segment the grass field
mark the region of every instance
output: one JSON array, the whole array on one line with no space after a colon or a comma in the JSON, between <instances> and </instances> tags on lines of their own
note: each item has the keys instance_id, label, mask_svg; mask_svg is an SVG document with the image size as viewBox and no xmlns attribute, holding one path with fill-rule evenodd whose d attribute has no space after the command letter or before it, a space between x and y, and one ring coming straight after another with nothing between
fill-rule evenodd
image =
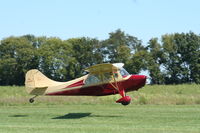
<instances>
[{"instance_id":1,"label":"grass field","mask_svg":"<svg viewBox=\"0 0 200 133\"><path fill-rule=\"evenodd\" d=\"M123 106L114 102L120 97L118 95L101 97L38 97L33 105L27 102L30 97L25 91L24 87L0 87L0 133L46 133L44 132L53 133L86 133L90 132L95 133L165 133L200 133L200 85L177 85L163 86L165 85L157 86L146 86L138 91L127 93L133 98L133 102L127 106Z\"/></svg>"},{"instance_id":2,"label":"grass field","mask_svg":"<svg viewBox=\"0 0 200 133\"><path fill-rule=\"evenodd\" d=\"M126 94L132 97L132 102L131 104L139 105L143 104L170 105L183 105L200 104L200 85L193 84L189 85L152 85L154 86L148 85L138 91L132 92L128 92L130 93ZM110 95L112 96L94 97L87 97L81 96L83 97L71 96L54 96L48 97L50 96L44 96L36 98L36 102L33 104L37 104L37 105L41 104L56 105L61 104L59 105L67 104L65 105L74 104L115 104L115 101L121 97L118 95ZM0 86L0 105L29 105L28 99L33 96L31 96L27 94L24 87Z\"/></svg>"},{"instance_id":3,"label":"grass field","mask_svg":"<svg viewBox=\"0 0 200 133\"><path fill-rule=\"evenodd\" d=\"M45 132L52 133L103 133L200 133L200 105L131 105L126 107L118 105L55 105L50 106L44 105L35 105L33 106L2 106L0 109L0 132L3 133L47 133Z\"/></svg>"}]
</instances>

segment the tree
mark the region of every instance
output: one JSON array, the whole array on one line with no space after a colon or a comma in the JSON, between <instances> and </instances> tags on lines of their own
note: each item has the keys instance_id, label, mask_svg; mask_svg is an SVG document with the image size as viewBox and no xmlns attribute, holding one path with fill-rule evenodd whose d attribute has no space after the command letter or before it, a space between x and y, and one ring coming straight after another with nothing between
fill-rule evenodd
<instances>
[{"instance_id":1,"label":"tree","mask_svg":"<svg viewBox=\"0 0 200 133\"><path fill-rule=\"evenodd\" d=\"M165 61L164 65L166 72L165 78L166 82L166 84L178 84L182 83L181 78L182 77L181 74L181 69L180 64L181 66L181 61L179 55L177 53L178 48L174 40L174 36L173 34L169 35L168 36L167 34L162 36L163 49L165 57Z\"/></svg>"},{"instance_id":2,"label":"tree","mask_svg":"<svg viewBox=\"0 0 200 133\"><path fill-rule=\"evenodd\" d=\"M73 63L74 57L72 57L72 53L73 53L71 46L67 41L62 41L61 39L51 37L53 38L47 38L41 45L39 49L40 62L39 69L47 76L52 79L61 81L70 80L73 75L68 75L71 70L69 69L68 68L69 64Z\"/></svg>"},{"instance_id":3,"label":"tree","mask_svg":"<svg viewBox=\"0 0 200 133\"><path fill-rule=\"evenodd\" d=\"M143 53L144 48L141 43L141 41L137 39L137 38L124 33L124 32L119 29L114 32L109 33L109 38L103 41L101 50L103 54L104 58L104 62L108 62L112 63L121 62L125 63L125 68L129 70L130 73L139 73L140 70L144 68L141 67L145 66L141 63L143 63L142 58L137 58L140 56L138 55L143 55L144 51ZM141 59L140 61L137 59Z\"/></svg>"},{"instance_id":4,"label":"tree","mask_svg":"<svg viewBox=\"0 0 200 133\"><path fill-rule=\"evenodd\" d=\"M83 38L73 38L66 41L71 44L72 48L72 56L75 58L72 64L70 64L71 74L73 70L73 78L81 76L84 72L84 70L85 68L93 65L96 64L102 63L103 59L103 57L100 50L101 45L99 41L96 39L94 39L82 37Z\"/></svg>"},{"instance_id":5,"label":"tree","mask_svg":"<svg viewBox=\"0 0 200 133\"><path fill-rule=\"evenodd\" d=\"M127 37L124 32L123 32L119 29L114 32L109 33L109 38L103 41L102 42L102 52L104 56L104 61L107 62L115 63L118 62L124 62L124 63L129 59L131 58L131 50L128 46Z\"/></svg>"},{"instance_id":6,"label":"tree","mask_svg":"<svg viewBox=\"0 0 200 133\"><path fill-rule=\"evenodd\" d=\"M164 64L166 71L166 83L169 84L189 83L193 82L198 83L199 83L200 75L200 49L200 37L191 32L189 33L180 33L182 34L177 33L169 35L166 35L162 36L163 47L166 61Z\"/></svg>"},{"instance_id":7,"label":"tree","mask_svg":"<svg viewBox=\"0 0 200 133\"><path fill-rule=\"evenodd\" d=\"M10 37L1 41L0 48L0 84L5 85L11 85L15 84L16 85L20 85L24 84L24 79L26 71L35 67L33 67L34 65L32 64L37 64L37 61L35 61L35 53L34 55L35 50L31 43L25 38L23 37Z\"/></svg>"},{"instance_id":8,"label":"tree","mask_svg":"<svg viewBox=\"0 0 200 133\"><path fill-rule=\"evenodd\" d=\"M151 84L164 84L164 75L162 71L160 70L165 68L162 68L162 67L164 60L164 56L163 52L162 47L158 42L158 38L152 38L149 42L147 48L148 48L148 52L146 56L147 64L146 63L147 67L147 68L150 74L151 80Z\"/></svg>"},{"instance_id":9,"label":"tree","mask_svg":"<svg viewBox=\"0 0 200 133\"><path fill-rule=\"evenodd\" d=\"M23 85L26 72L31 69L38 69L50 78L55 80L64 81L73 79L83 75L86 67L101 63L114 63L121 62L125 63L125 67L130 73L135 74L139 73L142 70L147 70L150 74L152 84L169 84L192 83L200 83L200 36L192 32L186 33L181 33L167 34L163 35L159 43L158 38L153 38L148 42L148 46L143 46L141 40L118 29L116 31L109 33L109 38L102 41L92 38L80 37L82 38L72 38L67 40L63 40L53 37L48 38L46 37L36 37L33 35L26 35L19 37L9 37L1 40L0 45L0 85Z\"/></svg>"},{"instance_id":10,"label":"tree","mask_svg":"<svg viewBox=\"0 0 200 133\"><path fill-rule=\"evenodd\" d=\"M196 35L192 32L188 32L190 33L180 33L182 34L177 33L174 35L175 43L177 44L178 48L177 52L180 58L181 58L182 78L183 82L188 83L192 82L199 83L200 83L200 36Z\"/></svg>"}]
</instances>

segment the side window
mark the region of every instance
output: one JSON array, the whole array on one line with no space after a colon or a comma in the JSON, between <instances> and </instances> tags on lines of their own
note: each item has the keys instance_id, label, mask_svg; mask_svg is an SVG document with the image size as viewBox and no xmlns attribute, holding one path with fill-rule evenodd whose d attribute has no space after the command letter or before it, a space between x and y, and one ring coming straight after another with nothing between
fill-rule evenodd
<instances>
[{"instance_id":1,"label":"side window","mask_svg":"<svg viewBox=\"0 0 200 133\"><path fill-rule=\"evenodd\" d=\"M103 76L103 80L104 82L112 80L112 76L111 75L113 74L109 73L104 73Z\"/></svg>"},{"instance_id":2,"label":"side window","mask_svg":"<svg viewBox=\"0 0 200 133\"><path fill-rule=\"evenodd\" d=\"M97 84L100 82L101 82L100 77L100 75L93 75L91 73L85 81L85 83L86 85Z\"/></svg>"}]
</instances>

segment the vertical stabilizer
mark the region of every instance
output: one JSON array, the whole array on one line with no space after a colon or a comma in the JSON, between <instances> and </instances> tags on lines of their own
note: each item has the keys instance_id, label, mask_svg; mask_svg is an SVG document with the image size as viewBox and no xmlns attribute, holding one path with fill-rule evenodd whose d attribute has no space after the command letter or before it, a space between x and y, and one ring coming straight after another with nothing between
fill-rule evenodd
<instances>
[{"instance_id":1,"label":"vertical stabilizer","mask_svg":"<svg viewBox=\"0 0 200 133\"><path fill-rule=\"evenodd\" d=\"M31 69L33 70L29 70L26 74L25 79L25 85L26 89L29 94L38 95L43 95L48 87L55 86L63 84L62 82L57 82L52 80L48 78L38 70L36 69Z\"/></svg>"}]
</instances>

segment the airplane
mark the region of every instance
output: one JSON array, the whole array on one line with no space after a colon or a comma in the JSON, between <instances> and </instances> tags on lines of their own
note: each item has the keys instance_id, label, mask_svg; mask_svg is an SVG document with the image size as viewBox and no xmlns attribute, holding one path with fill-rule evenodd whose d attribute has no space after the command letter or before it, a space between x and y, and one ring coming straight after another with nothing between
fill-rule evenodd
<instances>
[{"instance_id":1,"label":"airplane","mask_svg":"<svg viewBox=\"0 0 200 133\"><path fill-rule=\"evenodd\" d=\"M105 64L100 64L94 65L85 69L85 71L89 73L88 74L79 78L66 82L59 82L49 79L38 70L36 69L29 70L26 74L25 79L25 86L28 93L35 96L29 99L29 103L33 103L35 98L40 95L55 96L59 95L62 96L103 96L107 95L120 94L121 98L116 101L116 103L121 103L122 105L126 105L130 104L131 100L131 97L126 95L126 92L133 91L135 91L141 88L145 85L147 76L143 75L132 75L127 72L123 67L125 63L116 63L112 64L108 63L103 63Z\"/></svg>"}]
</instances>

